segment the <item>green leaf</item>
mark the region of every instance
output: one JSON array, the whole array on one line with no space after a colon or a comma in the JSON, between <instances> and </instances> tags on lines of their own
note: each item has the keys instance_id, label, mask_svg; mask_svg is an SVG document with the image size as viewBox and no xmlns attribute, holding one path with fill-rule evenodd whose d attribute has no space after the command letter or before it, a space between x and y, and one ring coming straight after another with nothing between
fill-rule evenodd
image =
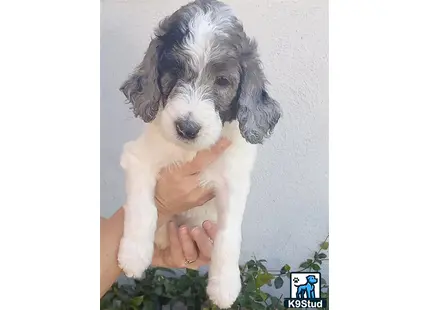
<instances>
[{"instance_id":1,"label":"green leaf","mask_svg":"<svg viewBox=\"0 0 430 310\"><path fill-rule=\"evenodd\" d=\"M120 309L121 309L122 305L122 302L119 300L114 300L113 306L115 307L113 308Z\"/></svg>"},{"instance_id":2,"label":"green leaf","mask_svg":"<svg viewBox=\"0 0 430 310\"><path fill-rule=\"evenodd\" d=\"M255 295L254 298L255 301L258 302L262 302L264 300L262 296L258 295Z\"/></svg>"},{"instance_id":3,"label":"green leaf","mask_svg":"<svg viewBox=\"0 0 430 310\"><path fill-rule=\"evenodd\" d=\"M168 305L171 300L171 298L160 296L158 299L161 305Z\"/></svg>"},{"instance_id":4,"label":"green leaf","mask_svg":"<svg viewBox=\"0 0 430 310\"><path fill-rule=\"evenodd\" d=\"M247 267L250 268L255 267L256 266L256 262L253 260L249 260L246 264Z\"/></svg>"},{"instance_id":5,"label":"green leaf","mask_svg":"<svg viewBox=\"0 0 430 310\"><path fill-rule=\"evenodd\" d=\"M154 293L159 296L160 295L164 294L163 293L163 286L161 285L157 286L156 286L154 290Z\"/></svg>"},{"instance_id":6,"label":"green leaf","mask_svg":"<svg viewBox=\"0 0 430 310\"><path fill-rule=\"evenodd\" d=\"M312 264L311 268L316 271L320 270L322 268L317 264Z\"/></svg>"},{"instance_id":7,"label":"green leaf","mask_svg":"<svg viewBox=\"0 0 430 310\"><path fill-rule=\"evenodd\" d=\"M112 300L115 295L113 291L108 291L102 298L101 300L103 301L104 300Z\"/></svg>"},{"instance_id":8,"label":"green leaf","mask_svg":"<svg viewBox=\"0 0 430 310\"><path fill-rule=\"evenodd\" d=\"M271 298L270 296L271 301L271 305L275 306L279 304L280 303L280 299L272 296Z\"/></svg>"},{"instance_id":9,"label":"green leaf","mask_svg":"<svg viewBox=\"0 0 430 310\"><path fill-rule=\"evenodd\" d=\"M278 289L282 287L284 282L282 278L281 277L277 277L274 282L275 288Z\"/></svg>"},{"instance_id":10,"label":"green leaf","mask_svg":"<svg viewBox=\"0 0 430 310\"><path fill-rule=\"evenodd\" d=\"M281 268L280 273L283 274L284 274L290 271L291 269L291 267L287 264L286 264Z\"/></svg>"},{"instance_id":11,"label":"green leaf","mask_svg":"<svg viewBox=\"0 0 430 310\"><path fill-rule=\"evenodd\" d=\"M195 309L195 305L196 303L194 298L193 297L189 297L189 299L188 297L186 301L187 309L188 310L193 310Z\"/></svg>"},{"instance_id":12,"label":"green leaf","mask_svg":"<svg viewBox=\"0 0 430 310\"><path fill-rule=\"evenodd\" d=\"M323 259L327 257L328 256L324 253L320 253L318 256L318 258Z\"/></svg>"},{"instance_id":13,"label":"green leaf","mask_svg":"<svg viewBox=\"0 0 430 310\"><path fill-rule=\"evenodd\" d=\"M318 252L315 251L314 254L314 260L318 258Z\"/></svg>"},{"instance_id":14,"label":"green leaf","mask_svg":"<svg viewBox=\"0 0 430 310\"><path fill-rule=\"evenodd\" d=\"M309 268L311 264L312 263L306 262L302 262L304 263L301 263L299 267L302 268Z\"/></svg>"},{"instance_id":15,"label":"green leaf","mask_svg":"<svg viewBox=\"0 0 430 310\"><path fill-rule=\"evenodd\" d=\"M320 249L327 250L329 246L329 244L326 240L326 242L321 243L320 247L322 248Z\"/></svg>"},{"instance_id":16,"label":"green leaf","mask_svg":"<svg viewBox=\"0 0 430 310\"><path fill-rule=\"evenodd\" d=\"M252 305L252 309L255 310L264 310L266 309L265 306L259 303L255 303Z\"/></svg>"},{"instance_id":17,"label":"green leaf","mask_svg":"<svg viewBox=\"0 0 430 310\"><path fill-rule=\"evenodd\" d=\"M269 297L269 295L262 291L260 291L260 296L262 297L263 301L266 301Z\"/></svg>"},{"instance_id":18,"label":"green leaf","mask_svg":"<svg viewBox=\"0 0 430 310\"><path fill-rule=\"evenodd\" d=\"M118 293L118 286L116 283L113 287L112 285L112 289L115 295L116 294Z\"/></svg>"},{"instance_id":19,"label":"green leaf","mask_svg":"<svg viewBox=\"0 0 430 310\"><path fill-rule=\"evenodd\" d=\"M132 299L131 300L131 304L137 306L141 305L143 301L144 297L145 296L140 296L136 297Z\"/></svg>"},{"instance_id":20,"label":"green leaf","mask_svg":"<svg viewBox=\"0 0 430 310\"><path fill-rule=\"evenodd\" d=\"M249 282L246 286L245 291L247 292L251 292L256 290L256 284L253 282Z\"/></svg>"},{"instance_id":21,"label":"green leaf","mask_svg":"<svg viewBox=\"0 0 430 310\"><path fill-rule=\"evenodd\" d=\"M144 302L144 306L143 309L155 309L155 306L153 301L152 300L148 300Z\"/></svg>"},{"instance_id":22,"label":"green leaf","mask_svg":"<svg viewBox=\"0 0 430 310\"><path fill-rule=\"evenodd\" d=\"M189 288L185 290L182 294L182 296L186 297L190 297L192 295L192 291L190 286Z\"/></svg>"},{"instance_id":23,"label":"green leaf","mask_svg":"<svg viewBox=\"0 0 430 310\"><path fill-rule=\"evenodd\" d=\"M265 285L271 281L273 278L274 280L274 276L268 273L260 273L256 278L256 287L259 288L264 285Z\"/></svg>"},{"instance_id":24,"label":"green leaf","mask_svg":"<svg viewBox=\"0 0 430 310\"><path fill-rule=\"evenodd\" d=\"M199 276L199 272L196 270L190 269L186 269L186 274L191 277L194 278L198 276Z\"/></svg>"},{"instance_id":25,"label":"green leaf","mask_svg":"<svg viewBox=\"0 0 430 310\"><path fill-rule=\"evenodd\" d=\"M236 302L236 303L240 305L244 305L245 303L245 296L242 294L240 294L237 299Z\"/></svg>"},{"instance_id":26,"label":"green leaf","mask_svg":"<svg viewBox=\"0 0 430 310\"><path fill-rule=\"evenodd\" d=\"M166 279L165 276L161 275L156 275L155 280L153 281L160 283L161 283Z\"/></svg>"},{"instance_id":27,"label":"green leaf","mask_svg":"<svg viewBox=\"0 0 430 310\"><path fill-rule=\"evenodd\" d=\"M266 272L267 272L267 268L265 267L261 261L266 261L264 260L260 260L258 261L257 262L257 266L259 267Z\"/></svg>"},{"instance_id":28,"label":"green leaf","mask_svg":"<svg viewBox=\"0 0 430 310\"><path fill-rule=\"evenodd\" d=\"M322 263L323 262L319 259L316 259L315 262L321 265Z\"/></svg>"}]
</instances>

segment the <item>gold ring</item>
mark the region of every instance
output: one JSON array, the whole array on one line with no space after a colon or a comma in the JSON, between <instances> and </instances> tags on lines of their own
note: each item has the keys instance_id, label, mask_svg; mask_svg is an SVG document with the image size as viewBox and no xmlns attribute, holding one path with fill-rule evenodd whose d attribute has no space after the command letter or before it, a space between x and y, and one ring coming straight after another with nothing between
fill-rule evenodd
<instances>
[{"instance_id":1,"label":"gold ring","mask_svg":"<svg viewBox=\"0 0 430 310\"><path fill-rule=\"evenodd\" d=\"M193 260L191 260L185 259L185 264L188 265L193 263L196 262L197 259Z\"/></svg>"}]
</instances>

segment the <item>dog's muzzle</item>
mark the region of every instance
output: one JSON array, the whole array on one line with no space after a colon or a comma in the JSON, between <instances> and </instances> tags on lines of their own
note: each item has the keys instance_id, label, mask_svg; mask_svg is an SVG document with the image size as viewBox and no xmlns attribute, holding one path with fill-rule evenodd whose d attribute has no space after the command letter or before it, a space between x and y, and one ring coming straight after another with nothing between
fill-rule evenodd
<instances>
[{"instance_id":1,"label":"dog's muzzle","mask_svg":"<svg viewBox=\"0 0 430 310\"><path fill-rule=\"evenodd\" d=\"M186 140L192 140L196 138L201 128L201 126L188 118L184 118L186 119L178 119L175 123L176 130L179 137Z\"/></svg>"}]
</instances>

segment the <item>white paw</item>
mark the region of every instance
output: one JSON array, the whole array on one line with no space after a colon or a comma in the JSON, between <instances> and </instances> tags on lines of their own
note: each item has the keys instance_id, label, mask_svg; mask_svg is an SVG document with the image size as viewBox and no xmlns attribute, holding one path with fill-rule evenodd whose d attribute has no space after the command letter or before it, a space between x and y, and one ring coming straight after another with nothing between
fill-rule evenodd
<instances>
[{"instance_id":1,"label":"white paw","mask_svg":"<svg viewBox=\"0 0 430 310\"><path fill-rule=\"evenodd\" d=\"M145 270L148 268L151 263L153 255L153 242L145 242L141 240L137 241L133 239L127 238L122 238L120 245L118 256L118 260L119 266L127 277L140 278Z\"/></svg>"},{"instance_id":2,"label":"white paw","mask_svg":"<svg viewBox=\"0 0 430 310\"><path fill-rule=\"evenodd\" d=\"M207 293L209 297L215 305L222 309L226 309L231 307L236 300L240 292L241 288L241 282L240 273L238 268L225 268L218 274L211 275L208 282Z\"/></svg>"}]
</instances>

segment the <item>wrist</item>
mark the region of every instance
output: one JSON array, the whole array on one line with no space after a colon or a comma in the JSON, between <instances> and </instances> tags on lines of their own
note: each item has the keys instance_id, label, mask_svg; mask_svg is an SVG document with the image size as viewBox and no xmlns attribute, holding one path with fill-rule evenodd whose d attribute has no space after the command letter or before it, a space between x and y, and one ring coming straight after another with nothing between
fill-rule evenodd
<instances>
[{"instance_id":1,"label":"wrist","mask_svg":"<svg viewBox=\"0 0 430 310\"><path fill-rule=\"evenodd\" d=\"M156 196L154 196L154 200L157 210L158 214L161 215L169 215L170 212L167 211L168 209L164 203Z\"/></svg>"},{"instance_id":2,"label":"wrist","mask_svg":"<svg viewBox=\"0 0 430 310\"><path fill-rule=\"evenodd\" d=\"M155 202L157 210L158 219L157 220L157 227L160 227L167 223L171 218L172 216L173 215L169 213L171 212L167 212L166 209L162 203L155 197Z\"/></svg>"},{"instance_id":3,"label":"wrist","mask_svg":"<svg viewBox=\"0 0 430 310\"><path fill-rule=\"evenodd\" d=\"M167 223L171 218L171 216L166 215L162 213L158 212L157 228L158 227L160 227Z\"/></svg>"}]
</instances>

